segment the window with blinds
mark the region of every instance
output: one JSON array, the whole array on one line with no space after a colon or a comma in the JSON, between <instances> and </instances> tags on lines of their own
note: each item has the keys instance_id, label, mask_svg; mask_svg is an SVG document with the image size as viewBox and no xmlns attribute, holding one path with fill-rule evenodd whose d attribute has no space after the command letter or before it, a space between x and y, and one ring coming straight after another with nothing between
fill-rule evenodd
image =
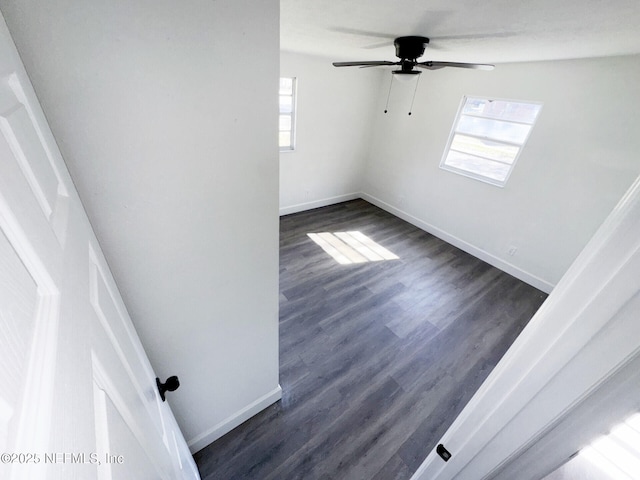
<instances>
[{"instance_id":1,"label":"window with blinds","mask_svg":"<svg viewBox=\"0 0 640 480\"><path fill-rule=\"evenodd\" d=\"M494 99L464 96L440 165L443 169L503 187L510 175L522 150L526 143L542 107L542 103Z\"/></svg>"},{"instance_id":2,"label":"window with blinds","mask_svg":"<svg viewBox=\"0 0 640 480\"><path fill-rule=\"evenodd\" d=\"M292 77L281 77L279 89L279 145L280 151L292 151L295 147L295 124L296 102L296 78Z\"/></svg>"}]
</instances>

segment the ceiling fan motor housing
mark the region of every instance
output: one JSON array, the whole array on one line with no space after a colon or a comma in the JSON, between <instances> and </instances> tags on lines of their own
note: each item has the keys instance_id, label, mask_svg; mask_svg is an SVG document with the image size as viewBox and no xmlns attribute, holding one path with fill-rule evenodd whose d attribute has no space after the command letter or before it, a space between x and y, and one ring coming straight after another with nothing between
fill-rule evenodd
<instances>
[{"instance_id":1,"label":"ceiling fan motor housing","mask_svg":"<svg viewBox=\"0 0 640 480\"><path fill-rule=\"evenodd\" d=\"M420 36L405 36L396 38L394 42L396 52L396 56L401 59L416 60L424 54L425 49L429 42L429 38Z\"/></svg>"}]
</instances>

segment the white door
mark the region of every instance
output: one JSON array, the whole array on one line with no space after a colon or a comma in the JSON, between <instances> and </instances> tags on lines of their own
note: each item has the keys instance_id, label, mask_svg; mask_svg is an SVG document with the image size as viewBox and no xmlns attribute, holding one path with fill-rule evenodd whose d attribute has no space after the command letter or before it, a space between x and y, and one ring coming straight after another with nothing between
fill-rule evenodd
<instances>
[{"instance_id":1,"label":"white door","mask_svg":"<svg viewBox=\"0 0 640 480\"><path fill-rule=\"evenodd\" d=\"M154 374L131 322L14 46L4 21L0 16L0 455L0 478L129 479L154 479L199 478L196 466L167 404L162 402L157 391Z\"/></svg>"}]
</instances>

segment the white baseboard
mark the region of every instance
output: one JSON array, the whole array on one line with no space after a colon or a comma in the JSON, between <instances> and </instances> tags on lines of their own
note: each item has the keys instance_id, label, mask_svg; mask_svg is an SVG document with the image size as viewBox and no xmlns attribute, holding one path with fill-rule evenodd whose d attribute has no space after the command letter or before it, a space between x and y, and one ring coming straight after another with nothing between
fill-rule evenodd
<instances>
[{"instance_id":1,"label":"white baseboard","mask_svg":"<svg viewBox=\"0 0 640 480\"><path fill-rule=\"evenodd\" d=\"M279 212L281 216L290 214L322 207L355 199L361 198L361 194L357 192L313 201L289 206L285 207L281 207Z\"/></svg>"},{"instance_id":2,"label":"white baseboard","mask_svg":"<svg viewBox=\"0 0 640 480\"><path fill-rule=\"evenodd\" d=\"M402 219L468 253L525 282L546 293L550 293L553 289L554 285L513 265L446 232L411 215L377 198L365 193L361 193L359 197Z\"/></svg>"},{"instance_id":3,"label":"white baseboard","mask_svg":"<svg viewBox=\"0 0 640 480\"><path fill-rule=\"evenodd\" d=\"M279 384L275 389L259 398L245 407L211 428L191 439L187 443L192 454L200 450L224 435L234 428L282 398L282 390Z\"/></svg>"}]
</instances>

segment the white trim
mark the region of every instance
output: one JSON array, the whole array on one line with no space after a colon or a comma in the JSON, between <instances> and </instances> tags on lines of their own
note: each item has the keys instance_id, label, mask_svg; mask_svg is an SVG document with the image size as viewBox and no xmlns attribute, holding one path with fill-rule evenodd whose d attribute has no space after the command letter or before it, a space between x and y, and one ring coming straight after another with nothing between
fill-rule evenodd
<instances>
[{"instance_id":1,"label":"white trim","mask_svg":"<svg viewBox=\"0 0 640 480\"><path fill-rule=\"evenodd\" d=\"M508 478L517 470L519 480L538 479L554 466L547 458L545 466L539 461L541 452L558 452L568 455L584 445L585 435L593 433L593 423L603 427L603 419L609 419L614 411L618 422L627 409L639 405L637 373L640 362L640 325L637 321L637 311L640 306L640 278L637 274L640 268L640 181L639 177L558 284L547 300L439 442L454 455L446 464L433 451L414 475L413 480L430 480ZM557 466L563 459L557 456L553 460Z\"/></svg>"},{"instance_id":2,"label":"white trim","mask_svg":"<svg viewBox=\"0 0 640 480\"><path fill-rule=\"evenodd\" d=\"M553 284L543 279L521 269L469 243L399 209L377 198L363 192L360 197L367 201L429 233L511 275L549 294L554 288Z\"/></svg>"},{"instance_id":3,"label":"white trim","mask_svg":"<svg viewBox=\"0 0 640 480\"><path fill-rule=\"evenodd\" d=\"M279 384L275 389L269 392L248 405L225 419L216 425L191 439L187 443L192 453L195 453L213 442L258 413L282 398L282 389Z\"/></svg>"},{"instance_id":4,"label":"white trim","mask_svg":"<svg viewBox=\"0 0 640 480\"><path fill-rule=\"evenodd\" d=\"M367 193L359 192L314 201L280 208L280 216L296 213L361 198L431 234L472 255L546 293L551 293L555 285L516 266L432 225Z\"/></svg>"},{"instance_id":5,"label":"white trim","mask_svg":"<svg viewBox=\"0 0 640 480\"><path fill-rule=\"evenodd\" d=\"M362 194L358 192L347 194L321 199L305 203L288 206L284 207L280 207L279 214L281 216L322 207L334 204L357 199L362 198Z\"/></svg>"}]
</instances>

